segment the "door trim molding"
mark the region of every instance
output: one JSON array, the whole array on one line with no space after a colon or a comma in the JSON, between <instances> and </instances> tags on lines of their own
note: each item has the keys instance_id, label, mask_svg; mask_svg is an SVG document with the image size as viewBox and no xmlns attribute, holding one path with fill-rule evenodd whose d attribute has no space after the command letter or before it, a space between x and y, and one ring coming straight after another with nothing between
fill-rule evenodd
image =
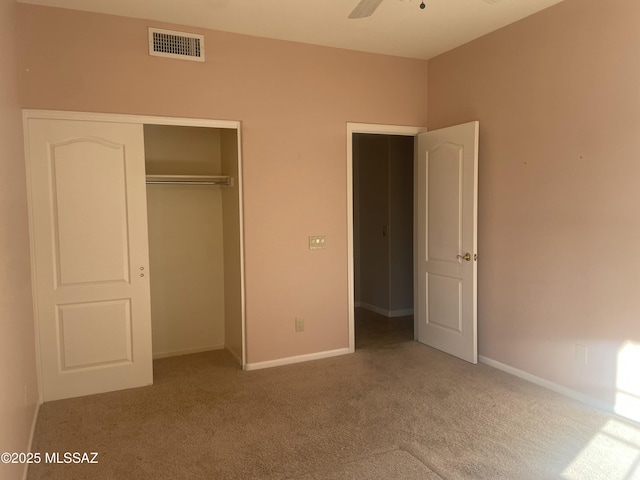
<instances>
[{"instance_id":1,"label":"door trim molding","mask_svg":"<svg viewBox=\"0 0 640 480\"><path fill-rule=\"evenodd\" d=\"M29 154L28 121L34 119L62 120L136 124L185 126L228 129L236 130L237 134L238 160L238 176L240 181L236 183L238 190L239 203L240 247L240 270L241 282L240 289L242 326L241 324L243 352L241 362L244 369L247 363L246 340L246 292L245 279L243 199L243 176L241 122L237 120L222 120L201 118L137 115L109 113L31 109L22 109L23 120L25 164L27 168L27 176L29 175ZM39 404L43 404L42 380L37 303L37 293L35 287L35 267L36 263L33 233L34 229L30 215L29 221L31 261L32 293L32 302L34 310L34 314L36 345L36 357ZM31 212L31 181L27 177L28 210Z\"/></svg>"},{"instance_id":2,"label":"door trim molding","mask_svg":"<svg viewBox=\"0 0 640 480\"><path fill-rule=\"evenodd\" d=\"M240 129L241 122L234 120L222 120L194 118L159 116L136 115L112 113L104 113L69 111L25 109L23 115L23 120L32 119L71 120L84 121L118 123L148 124L161 125L190 126L200 127L219 128Z\"/></svg>"},{"instance_id":3,"label":"door trim molding","mask_svg":"<svg viewBox=\"0 0 640 480\"><path fill-rule=\"evenodd\" d=\"M348 348L350 353L355 352L355 323L354 310L355 306L354 291L355 282L354 261L353 200L353 134L358 133L364 133L386 135L409 136L414 137L419 134L427 131L427 127L405 126L364 123L347 122L347 221L347 250L348 298L349 346Z\"/></svg>"}]
</instances>

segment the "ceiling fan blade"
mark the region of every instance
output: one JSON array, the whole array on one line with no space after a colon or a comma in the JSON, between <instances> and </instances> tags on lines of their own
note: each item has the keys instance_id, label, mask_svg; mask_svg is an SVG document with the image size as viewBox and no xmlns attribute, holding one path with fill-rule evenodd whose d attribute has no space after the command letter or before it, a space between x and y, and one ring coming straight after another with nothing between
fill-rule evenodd
<instances>
[{"instance_id":1,"label":"ceiling fan blade","mask_svg":"<svg viewBox=\"0 0 640 480\"><path fill-rule=\"evenodd\" d=\"M354 19L367 17L371 16L382 2L384 0L361 0L348 17L350 19Z\"/></svg>"}]
</instances>

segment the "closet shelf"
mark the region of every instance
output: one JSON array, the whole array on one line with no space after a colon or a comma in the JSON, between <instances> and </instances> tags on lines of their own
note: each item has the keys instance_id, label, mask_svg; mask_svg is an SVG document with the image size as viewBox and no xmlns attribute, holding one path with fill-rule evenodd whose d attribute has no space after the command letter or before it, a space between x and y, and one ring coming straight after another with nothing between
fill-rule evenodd
<instances>
[{"instance_id":1,"label":"closet shelf","mask_svg":"<svg viewBox=\"0 0 640 480\"><path fill-rule=\"evenodd\" d=\"M210 185L233 186L233 178L229 176L201 175L146 175L146 184L170 184L193 185Z\"/></svg>"}]
</instances>

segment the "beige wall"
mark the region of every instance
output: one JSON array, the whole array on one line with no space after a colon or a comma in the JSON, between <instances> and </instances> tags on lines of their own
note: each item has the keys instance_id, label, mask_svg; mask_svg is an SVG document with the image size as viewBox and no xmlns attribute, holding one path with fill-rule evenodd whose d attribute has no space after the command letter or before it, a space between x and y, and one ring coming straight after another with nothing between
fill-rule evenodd
<instances>
[{"instance_id":1,"label":"beige wall","mask_svg":"<svg viewBox=\"0 0 640 480\"><path fill-rule=\"evenodd\" d=\"M151 274L151 300L153 351L155 357L179 355L224 347L225 330L224 279L221 187L178 185L148 185L147 190L150 270Z\"/></svg>"},{"instance_id":2,"label":"beige wall","mask_svg":"<svg viewBox=\"0 0 640 480\"><path fill-rule=\"evenodd\" d=\"M165 125L144 125L145 147L145 161L146 173L158 175L166 174L183 175L220 175L221 169L221 129L211 128Z\"/></svg>"},{"instance_id":3,"label":"beige wall","mask_svg":"<svg viewBox=\"0 0 640 480\"><path fill-rule=\"evenodd\" d=\"M348 347L346 179L346 121L411 125L425 125L427 62L190 28L186 30L205 34L207 57L205 64L148 56L147 25L171 27L153 22L20 4L22 107L33 108L129 113L241 120L243 144L247 330L247 354L250 363ZM326 235L326 250L308 250L308 235ZM305 318L305 334L294 333L294 317Z\"/></svg>"},{"instance_id":4,"label":"beige wall","mask_svg":"<svg viewBox=\"0 0 640 480\"><path fill-rule=\"evenodd\" d=\"M38 395L36 380L35 353L35 342L31 293L26 186L21 113L18 101L16 3L12 0L0 0L0 268L0 451L19 452L27 450ZM22 478L24 465L9 465L0 463L0 478L10 480Z\"/></svg>"},{"instance_id":5,"label":"beige wall","mask_svg":"<svg viewBox=\"0 0 640 480\"><path fill-rule=\"evenodd\" d=\"M613 402L617 391L618 351L629 341L640 342L640 257L636 246L640 244L640 192L638 188L640 140L640 3L636 0L566 0L558 5L429 61L429 129L478 119L480 123L478 313L480 354L606 402ZM588 346L588 366L575 362L575 343Z\"/></svg>"}]
</instances>

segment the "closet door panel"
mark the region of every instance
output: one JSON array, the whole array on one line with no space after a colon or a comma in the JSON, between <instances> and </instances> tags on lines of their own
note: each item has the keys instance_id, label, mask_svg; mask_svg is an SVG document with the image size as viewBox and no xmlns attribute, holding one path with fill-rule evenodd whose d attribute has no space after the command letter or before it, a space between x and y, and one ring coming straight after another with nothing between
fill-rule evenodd
<instances>
[{"instance_id":1,"label":"closet door panel","mask_svg":"<svg viewBox=\"0 0 640 480\"><path fill-rule=\"evenodd\" d=\"M126 158L123 145L91 139L81 139L51 146L51 189L53 193L53 224L56 243L56 258L57 281L59 286L97 282L125 282L129 281L126 176Z\"/></svg>"},{"instance_id":2,"label":"closet door panel","mask_svg":"<svg viewBox=\"0 0 640 480\"><path fill-rule=\"evenodd\" d=\"M152 382L151 331L143 132L142 125L118 123L41 119L29 119L27 124L30 195L30 212L32 223L32 250L34 262L34 283L43 395L45 401L148 385Z\"/></svg>"}]
</instances>

